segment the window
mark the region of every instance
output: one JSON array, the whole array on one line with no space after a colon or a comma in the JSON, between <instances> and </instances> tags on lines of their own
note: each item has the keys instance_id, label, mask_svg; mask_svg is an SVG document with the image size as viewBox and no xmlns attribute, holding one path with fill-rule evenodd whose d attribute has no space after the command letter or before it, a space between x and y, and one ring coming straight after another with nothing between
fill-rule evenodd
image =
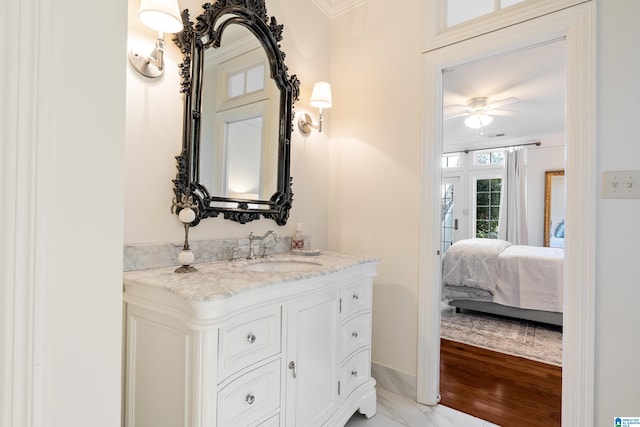
<instances>
[{"instance_id":1,"label":"window","mask_svg":"<svg viewBox=\"0 0 640 427\"><path fill-rule=\"evenodd\" d=\"M452 168L457 168L461 167L461 157L460 153L452 153L454 154L449 154L443 155L442 160L442 167L443 169Z\"/></svg>"},{"instance_id":2,"label":"window","mask_svg":"<svg viewBox=\"0 0 640 427\"><path fill-rule=\"evenodd\" d=\"M460 23L469 21L475 18L489 14L524 1L525 0L501 0L496 2L495 0L447 0L447 27L450 27Z\"/></svg>"},{"instance_id":3,"label":"window","mask_svg":"<svg viewBox=\"0 0 640 427\"><path fill-rule=\"evenodd\" d=\"M499 223L499 218L500 198L502 178L486 178L484 179L477 179L476 184L476 218L475 225L477 238L491 238L496 239L498 235Z\"/></svg>"},{"instance_id":4,"label":"window","mask_svg":"<svg viewBox=\"0 0 640 427\"><path fill-rule=\"evenodd\" d=\"M504 165L504 149L496 149L498 150L478 151L474 153L474 165L479 166Z\"/></svg>"}]
</instances>

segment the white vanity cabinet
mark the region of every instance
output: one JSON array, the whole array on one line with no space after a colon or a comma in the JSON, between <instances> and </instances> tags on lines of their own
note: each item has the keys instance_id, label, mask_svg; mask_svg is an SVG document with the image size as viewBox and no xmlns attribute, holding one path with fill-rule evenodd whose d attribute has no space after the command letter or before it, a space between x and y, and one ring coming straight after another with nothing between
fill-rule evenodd
<instances>
[{"instance_id":1,"label":"white vanity cabinet","mask_svg":"<svg viewBox=\"0 0 640 427\"><path fill-rule=\"evenodd\" d=\"M162 269L125 273L126 335L125 427L284 427L341 426L357 411L373 417L376 409L375 381L370 377L372 284L377 260L335 254L323 255L316 259L318 266L308 271L289 273L249 273L233 263L215 263L199 267L199 272L179 276L170 269Z\"/></svg>"},{"instance_id":2,"label":"white vanity cabinet","mask_svg":"<svg viewBox=\"0 0 640 427\"><path fill-rule=\"evenodd\" d=\"M321 425L336 410L339 401L338 388L339 348L339 313L340 299L339 290L333 289L330 291L301 298L286 305L287 333L286 364L288 370L286 386L286 425L299 426Z\"/></svg>"}]
</instances>

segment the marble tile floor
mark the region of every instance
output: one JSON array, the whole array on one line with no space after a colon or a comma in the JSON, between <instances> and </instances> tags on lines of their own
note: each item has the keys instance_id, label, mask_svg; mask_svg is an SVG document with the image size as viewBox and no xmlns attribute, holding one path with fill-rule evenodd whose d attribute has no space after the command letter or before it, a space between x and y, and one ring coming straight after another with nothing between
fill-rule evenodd
<instances>
[{"instance_id":1,"label":"marble tile floor","mask_svg":"<svg viewBox=\"0 0 640 427\"><path fill-rule=\"evenodd\" d=\"M493 424L441 405L432 407L419 404L411 400L378 387L377 392L377 414L369 419L362 415L357 413L349 420L345 427L500 427Z\"/></svg>"}]
</instances>

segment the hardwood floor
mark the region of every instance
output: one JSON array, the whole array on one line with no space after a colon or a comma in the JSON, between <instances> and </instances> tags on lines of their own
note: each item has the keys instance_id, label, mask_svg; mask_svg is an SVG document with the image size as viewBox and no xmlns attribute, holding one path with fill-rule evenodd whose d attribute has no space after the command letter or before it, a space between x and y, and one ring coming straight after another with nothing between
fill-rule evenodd
<instances>
[{"instance_id":1,"label":"hardwood floor","mask_svg":"<svg viewBox=\"0 0 640 427\"><path fill-rule=\"evenodd\" d=\"M562 371L559 367L501 353L491 351L448 340L441 339L441 378L440 382L441 404L505 427L546 427L561 426L561 385Z\"/></svg>"}]
</instances>

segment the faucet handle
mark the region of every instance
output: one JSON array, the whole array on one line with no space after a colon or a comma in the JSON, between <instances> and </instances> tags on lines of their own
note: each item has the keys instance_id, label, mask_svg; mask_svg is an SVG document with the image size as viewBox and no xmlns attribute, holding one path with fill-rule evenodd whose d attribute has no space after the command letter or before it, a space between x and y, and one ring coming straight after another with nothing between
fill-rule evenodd
<instances>
[{"instance_id":1,"label":"faucet handle","mask_svg":"<svg viewBox=\"0 0 640 427\"><path fill-rule=\"evenodd\" d=\"M256 258L255 254L254 253L254 245L253 243L256 238L257 237L253 235L253 232L251 232L248 237L249 243L249 252L247 258L247 259L251 260Z\"/></svg>"},{"instance_id":2,"label":"faucet handle","mask_svg":"<svg viewBox=\"0 0 640 427\"><path fill-rule=\"evenodd\" d=\"M272 245L265 244L261 245L263 251L262 254L262 258L268 258L271 256L270 249L271 249L273 245Z\"/></svg>"}]
</instances>

